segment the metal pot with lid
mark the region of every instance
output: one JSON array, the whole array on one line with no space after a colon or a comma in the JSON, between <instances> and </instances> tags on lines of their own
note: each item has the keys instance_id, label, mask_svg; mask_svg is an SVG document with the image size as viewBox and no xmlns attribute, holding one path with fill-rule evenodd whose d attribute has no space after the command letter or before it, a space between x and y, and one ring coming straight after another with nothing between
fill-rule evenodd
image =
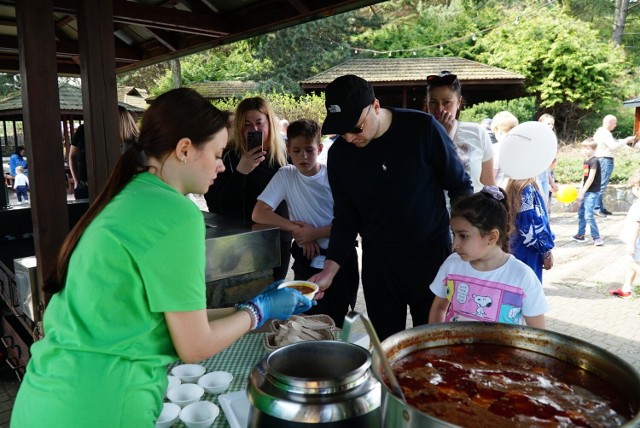
<instances>
[{"instance_id":1,"label":"metal pot with lid","mask_svg":"<svg viewBox=\"0 0 640 428\"><path fill-rule=\"evenodd\" d=\"M308 341L288 345L273 352L254 368L250 374L247 394L251 405L249 420L249 427L301 427L320 424L324 427L375 427L380 425L381 385L371 373L371 357L368 351L356 345L338 341Z\"/></svg>"}]
</instances>

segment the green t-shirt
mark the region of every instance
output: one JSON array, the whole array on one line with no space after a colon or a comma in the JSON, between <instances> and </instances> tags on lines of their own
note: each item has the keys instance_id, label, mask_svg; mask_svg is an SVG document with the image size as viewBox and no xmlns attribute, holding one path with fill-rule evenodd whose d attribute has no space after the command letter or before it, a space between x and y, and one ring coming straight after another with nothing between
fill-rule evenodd
<instances>
[{"instance_id":1,"label":"green t-shirt","mask_svg":"<svg viewBox=\"0 0 640 428\"><path fill-rule=\"evenodd\" d=\"M201 310L206 307L205 282L205 229L203 217L196 205L152 174L142 173L134 178L104 209L87 228L71 256L65 288L51 299L44 316L45 338L33 345L32 355L13 410L11 426L22 427L129 427L153 426L160 411L166 386L166 365L177 358L164 317L164 312Z\"/></svg>"}]
</instances>

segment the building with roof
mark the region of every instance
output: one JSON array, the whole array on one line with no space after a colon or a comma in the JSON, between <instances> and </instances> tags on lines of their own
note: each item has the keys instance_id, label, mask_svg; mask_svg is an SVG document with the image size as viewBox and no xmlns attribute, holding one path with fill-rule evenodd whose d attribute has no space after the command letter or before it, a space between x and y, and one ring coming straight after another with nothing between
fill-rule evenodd
<instances>
[{"instance_id":1,"label":"building with roof","mask_svg":"<svg viewBox=\"0 0 640 428\"><path fill-rule=\"evenodd\" d=\"M205 82L195 82L184 86L193 89L209 100L217 100L229 98L243 98L246 94L257 90L258 83L254 81L209 81Z\"/></svg>"},{"instance_id":2,"label":"building with roof","mask_svg":"<svg viewBox=\"0 0 640 428\"><path fill-rule=\"evenodd\" d=\"M117 98L119 103L124 103L138 108L142 110L146 109L148 105L146 100L149 96L147 90L139 88L132 86L122 86L117 88Z\"/></svg>"},{"instance_id":3,"label":"building with roof","mask_svg":"<svg viewBox=\"0 0 640 428\"><path fill-rule=\"evenodd\" d=\"M510 71L463 58L451 57L438 57L434 58L400 58L354 59L345 62L300 82L302 89L308 92L322 92L327 85L337 77L347 74L355 74L370 82L373 86L377 97L383 105L418 109L422 109L426 91L426 76L446 70L457 75L462 85L464 105L470 106L482 102L513 99L524 96L524 76Z\"/></svg>"}]
</instances>

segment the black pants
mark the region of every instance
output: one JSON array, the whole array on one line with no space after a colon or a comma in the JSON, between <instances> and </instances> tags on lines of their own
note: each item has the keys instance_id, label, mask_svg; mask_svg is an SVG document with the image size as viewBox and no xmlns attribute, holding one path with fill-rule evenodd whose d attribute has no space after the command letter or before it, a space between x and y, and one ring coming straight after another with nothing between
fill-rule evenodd
<instances>
[{"instance_id":1,"label":"black pants","mask_svg":"<svg viewBox=\"0 0 640 428\"><path fill-rule=\"evenodd\" d=\"M355 246L346 261L342 264L331 285L327 290L323 298L318 300L318 304L304 314L310 315L315 314L325 314L330 316L335 322L337 327L342 327L345 315L349 312L349 307L355 308L359 283L358 259ZM291 247L291 254L294 259L294 263L292 267L294 274L294 279L299 280L305 280L322 271L310 266L310 260L303 255L302 249L294 242Z\"/></svg>"},{"instance_id":2,"label":"black pants","mask_svg":"<svg viewBox=\"0 0 640 428\"><path fill-rule=\"evenodd\" d=\"M407 305L411 312L414 326L427 324L429 312L435 296L429 288L441 265L450 253L448 239L446 235L434 243L418 248L392 248L363 241L362 256L362 281L367 313L381 341L398 332L406 329Z\"/></svg>"}]
</instances>

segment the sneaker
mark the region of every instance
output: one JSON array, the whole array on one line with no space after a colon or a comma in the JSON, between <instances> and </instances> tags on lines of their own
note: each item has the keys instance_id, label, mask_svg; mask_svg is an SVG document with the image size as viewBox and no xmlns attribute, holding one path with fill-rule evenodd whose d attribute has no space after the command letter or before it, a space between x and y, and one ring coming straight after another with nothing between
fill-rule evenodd
<instances>
[{"instance_id":1,"label":"sneaker","mask_svg":"<svg viewBox=\"0 0 640 428\"><path fill-rule=\"evenodd\" d=\"M603 214L608 215L612 215L613 213L604 208L603 208L599 211Z\"/></svg>"},{"instance_id":2,"label":"sneaker","mask_svg":"<svg viewBox=\"0 0 640 428\"><path fill-rule=\"evenodd\" d=\"M586 240L585 235L576 235L572 237L572 241L573 240L577 242L586 242Z\"/></svg>"},{"instance_id":3,"label":"sneaker","mask_svg":"<svg viewBox=\"0 0 640 428\"><path fill-rule=\"evenodd\" d=\"M595 238L594 241L594 245L597 246L603 246L604 244L603 240L600 238Z\"/></svg>"},{"instance_id":4,"label":"sneaker","mask_svg":"<svg viewBox=\"0 0 640 428\"><path fill-rule=\"evenodd\" d=\"M596 216L604 218L608 216L607 215L605 212L601 211L595 211L594 214Z\"/></svg>"},{"instance_id":5,"label":"sneaker","mask_svg":"<svg viewBox=\"0 0 640 428\"><path fill-rule=\"evenodd\" d=\"M609 294L613 296L625 299L627 299L631 297L632 293L631 291L624 291L621 289L616 289L614 290L609 290Z\"/></svg>"}]
</instances>

